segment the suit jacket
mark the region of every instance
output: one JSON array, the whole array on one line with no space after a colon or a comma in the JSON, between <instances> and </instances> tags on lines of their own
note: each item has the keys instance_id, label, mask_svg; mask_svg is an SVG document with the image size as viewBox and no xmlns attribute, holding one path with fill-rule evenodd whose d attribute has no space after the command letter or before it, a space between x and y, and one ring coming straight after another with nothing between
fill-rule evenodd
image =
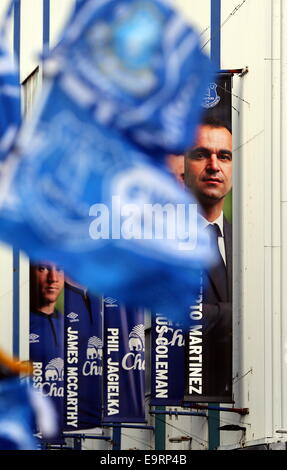
<instances>
[{"instance_id":1,"label":"suit jacket","mask_svg":"<svg viewBox=\"0 0 287 470\"><path fill-rule=\"evenodd\" d=\"M208 402L232 402L232 226L224 217L224 240L226 256L226 280L227 286L223 286L221 281L219 280L215 269L211 268L204 273L203 300L203 393L204 397L208 397Z\"/></svg>"}]
</instances>

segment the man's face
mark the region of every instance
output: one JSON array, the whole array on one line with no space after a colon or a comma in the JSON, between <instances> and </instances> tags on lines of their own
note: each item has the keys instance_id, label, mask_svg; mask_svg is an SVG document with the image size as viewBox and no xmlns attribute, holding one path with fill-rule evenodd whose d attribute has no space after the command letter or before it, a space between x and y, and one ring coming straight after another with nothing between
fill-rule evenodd
<instances>
[{"instance_id":1,"label":"man's face","mask_svg":"<svg viewBox=\"0 0 287 470\"><path fill-rule=\"evenodd\" d=\"M213 204L223 199L231 189L232 185L232 136L228 130L223 127L217 128L207 125L203 125L198 128L195 146L187 153L185 160L185 184L203 204Z\"/></svg>"},{"instance_id":2,"label":"man's face","mask_svg":"<svg viewBox=\"0 0 287 470\"><path fill-rule=\"evenodd\" d=\"M64 286L64 272L59 268L55 265L50 263L44 263L32 266L31 273L31 284L35 290L38 300L41 305L48 305L56 302L60 293Z\"/></svg>"}]
</instances>

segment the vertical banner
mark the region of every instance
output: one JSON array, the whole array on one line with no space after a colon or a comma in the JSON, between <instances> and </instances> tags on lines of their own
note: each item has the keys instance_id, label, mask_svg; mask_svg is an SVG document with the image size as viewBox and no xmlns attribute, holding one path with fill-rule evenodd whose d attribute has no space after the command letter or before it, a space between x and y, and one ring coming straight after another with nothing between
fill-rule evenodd
<instances>
[{"instance_id":1,"label":"vertical banner","mask_svg":"<svg viewBox=\"0 0 287 470\"><path fill-rule=\"evenodd\" d=\"M151 343L151 405L160 406L180 406L183 400L184 392L184 377L183 368L185 357L185 349L184 347L185 341L183 329L177 324L168 320L167 318L157 312L152 318Z\"/></svg>"},{"instance_id":2,"label":"vertical banner","mask_svg":"<svg viewBox=\"0 0 287 470\"><path fill-rule=\"evenodd\" d=\"M76 286L66 281L64 293L65 331L65 389L64 414L64 429L70 431L78 429L87 429L95 427L101 424L102 406L102 368L103 352L102 321L102 299L100 298L88 295L85 289Z\"/></svg>"},{"instance_id":3,"label":"vertical banner","mask_svg":"<svg viewBox=\"0 0 287 470\"><path fill-rule=\"evenodd\" d=\"M50 397L55 406L57 412L59 428L61 429L63 424L64 382L64 315L60 310L57 303L62 295L64 286L64 273L59 267L51 263L44 262L36 265L30 265L30 326L29 343L30 360L33 366L32 384L34 388L40 391L43 396Z\"/></svg>"},{"instance_id":4,"label":"vertical banner","mask_svg":"<svg viewBox=\"0 0 287 470\"><path fill-rule=\"evenodd\" d=\"M144 311L128 309L123 306L119 305L117 301L111 298L105 298L104 303L104 420L106 422L113 423L124 422L139 423L145 421L145 343L144 318Z\"/></svg>"},{"instance_id":5,"label":"vertical banner","mask_svg":"<svg viewBox=\"0 0 287 470\"><path fill-rule=\"evenodd\" d=\"M198 127L194 146L186 152L184 178L186 186L197 198L201 213L206 223L206 229L217 250L217 263L207 270L202 271L201 284L201 292L196 302L190 307L189 316L191 321L189 330L186 335L185 358L185 401L189 402L232 403L232 231L231 218L232 158L232 73L219 75L216 81L209 84L203 103L206 113Z\"/></svg>"},{"instance_id":6,"label":"vertical banner","mask_svg":"<svg viewBox=\"0 0 287 470\"><path fill-rule=\"evenodd\" d=\"M32 383L34 388L40 391L43 396L50 397L55 406L57 413L59 430L73 431L79 429L89 429L100 425L102 413L103 332L102 323L102 299L88 295L85 289L75 285L70 280L65 282L64 272L57 265L47 262L30 265L30 357L33 367Z\"/></svg>"}]
</instances>

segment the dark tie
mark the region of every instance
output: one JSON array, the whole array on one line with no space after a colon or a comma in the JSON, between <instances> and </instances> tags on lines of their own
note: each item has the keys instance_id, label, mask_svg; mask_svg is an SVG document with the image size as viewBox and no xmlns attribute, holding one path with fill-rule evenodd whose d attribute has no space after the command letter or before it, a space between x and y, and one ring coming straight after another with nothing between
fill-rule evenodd
<instances>
[{"instance_id":1,"label":"dark tie","mask_svg":"<svg viewBox=\"0 0 287 470\"><path fill-rule=\"evenodd\" d=\"M227 292L227 273L225 264L219 249L218 241L218 237L221 236L220 227L216 224L209 224L206 228L209 234L211 246L212 246L212 251L214 255L214 264L209 270L212 275L213 280L215 280L218 289L221 293L222 297L222 301L226 301L228 293Z\"/></svg>"}]
</instances>

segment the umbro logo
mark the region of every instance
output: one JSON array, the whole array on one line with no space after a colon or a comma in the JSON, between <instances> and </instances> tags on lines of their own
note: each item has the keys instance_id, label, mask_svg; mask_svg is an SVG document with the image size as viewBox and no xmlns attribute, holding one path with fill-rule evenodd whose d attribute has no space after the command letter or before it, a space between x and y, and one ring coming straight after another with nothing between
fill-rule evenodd
<instances>
[{"instance_id":1,"label":"umbro logo","mask_svg":"<svg viewBox=\"0 0 287 470\"><path fill-rule=\"evenodd\" d=\"M110 297L106 297L108 298L104 298L104 301L107 307L118 307L118 303L117 300L114 299Z\"/></svg>"},{"instance_id":2,"label":"umbro logo","mask_svg":"<svg viewBox=\"0 0 287 470\"><path fill-rule=\"evenodd\" d=\"M39 340L40 336L36 334L32 333L29 336L29 342L32 343L39 343Z\"/></svg>"},{"instance_id":3,"label":"umbro logo","mask_svg":"<svg viewBox=\"0 0 287 470\"><path fill-rule=\"evenodd\" d=\"M77 322L79 321L78 314L74 312L72 312L68 314L67 317L68 319L69 317L70 322Z\"/></svg>"}]
</instances>

